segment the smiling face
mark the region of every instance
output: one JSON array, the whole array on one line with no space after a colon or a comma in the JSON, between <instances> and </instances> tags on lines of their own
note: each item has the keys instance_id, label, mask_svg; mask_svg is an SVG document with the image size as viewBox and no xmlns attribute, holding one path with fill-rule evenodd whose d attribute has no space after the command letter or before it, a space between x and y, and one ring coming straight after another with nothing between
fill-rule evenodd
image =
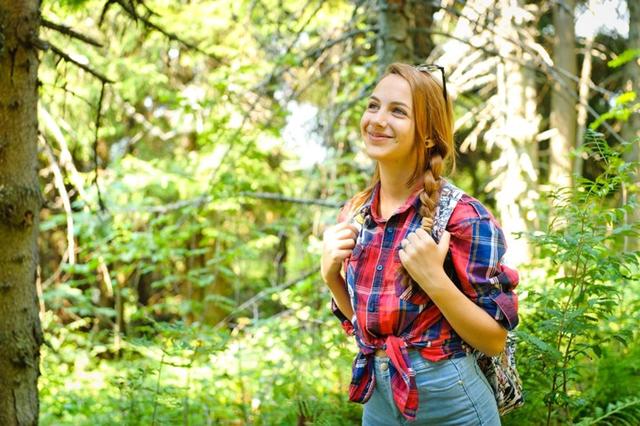
<instances>
[{"instance_id":1,"label":"smiling face","mask_svg":"<svg viewBox=\"0 0 640 426\"><path fill-rule=\"evenodd\" d=\"M361 133L365 143L366 152L369 157L382 163L397 164L404 164L408 167L412 167L415 160L415 149L414 145L415 131L415 121L413 117L413 106L411 88L409 84L402 76L391 74L385 77L378 83L368 101L367 107L361 119L360 126Z\"/></svg>"}]
</instances>

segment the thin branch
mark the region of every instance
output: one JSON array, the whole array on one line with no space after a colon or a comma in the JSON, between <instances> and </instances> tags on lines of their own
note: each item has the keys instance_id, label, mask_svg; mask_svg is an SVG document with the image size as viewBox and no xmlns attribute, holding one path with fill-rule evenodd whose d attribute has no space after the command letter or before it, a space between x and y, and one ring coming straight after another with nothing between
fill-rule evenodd
<instances>
[{"instance_id":1,"label":"thin branch","mask_svg":"<svg viewBox=\"0 0 640 426\"><path fill-rule=\"evenodd\" d=\"M42 26L56 31L60 33L79 40L96 47L102 48L103 46L100 42L90 37L76 31L67 26L51 22L44 18L42 18L41 21Z\"/></svg>"},{"instance_id":2,"label":"thin branch","mask_svg":"<svg viewBox=\"0 0 640 426\"><path fill-rule=\"evenodd\" d=\"M198 52L214 60L219 64L222 62L219 57L211 53L205 51L196 45L180 37L176 34L168 31L160 26L154 23L147 18L139 14L133 5L127 4L122 0L114 0L113 3L118 4L133 20L142 22L147 27L161 33L170 40L175 41L190 49ZM105 5L105 9L110 5L111 1L110 1Z\"/></svg>"},{"instance_id":3,"label":"thin branch","mask_svg":"<svg viewBox=\"0 0 640 426\"><path fill-rule=\"evenodd\" d=\"M218 329L222 326L237 313L269 296L274 293L281 291L298 283L320 272L319 267L308 272L279 286L273 286L263 290L240 305L232 311L223 319L214 326L214 330Z\"/></svg>"},{"instance_id":4,"label":"thin branch","mask_svg":"<svg viewBox=\"0 0 640 426\"><path fill-rule=\"evenodd\" d=\"M337 208L341 207L343 203L317 199L305 199L286 196L277 193L257 192L241 192L239 195L241 196L262 199L292 203L307 205L317 205L326 207Z\"/></svg>"},{"instance_id":5,"label":"thin branch","mask_svg":"<svg viewBox=\"0 0 640 426\"><path fill-rule=\"evenodd\" d=\"M39 139L43 147L50 164L52 172L54 176L54 184L62 200L62 203L66 214L67 230L67 243L68 263L72 265L75 264L75 246L74 229L73 214L71 206L70 198L64 183L64 179L59 165L51 148L47 143L44 137L40 135Z\"/></svg>"},{"instance_id":6,"label":"thin branch","mask_svg":"<svg viewBox=\"0 0 640 426\"><path fill-rule=\"evenodd\" d=\"M97 108L95 125L94 142L93 146L94 154L94 170L95 174L93 182L95 185L97 190L98 200L101 211L107 211L102 197L101 191L98 180L98 136L102 114L101 112L105 89L105 83L103 82L101 86L101 89L98 103Z\"/></svg>"},{"instance_id":7,"label":"thin branch","mask_svg":"<svg viewBox=\"0 0 640 426\"><path fill-rule=\"evenodd\" d=\"M108 78L99 72L93 69L87 65L80 62L72 58L66 53L59 48L52 44L48 42L48 47L57 55L62 59L77 66L95 77L99 80L104 84L109 83L113 85L114 81ZM38 46L36 46L42 50L47 50Z\"/></svg>"},{"instance_id":8,"label":"thin branch","mask_svg":"<svg viewBox=\"0 0 640 426\"><path fill-rule=\"evenodd\" d=\"M89 198L84 189L84 182L73 161L73 157L69 149L68 145L61 128L42 104L38 106L39 117L41 118L40 123L44 126L44 130L50 134L57 143L60 150L59 159L60 165L67 171L69 182L75 187L85 204ZM69 131L68 124L65 130Z\"/></svg>"}]
</instances>

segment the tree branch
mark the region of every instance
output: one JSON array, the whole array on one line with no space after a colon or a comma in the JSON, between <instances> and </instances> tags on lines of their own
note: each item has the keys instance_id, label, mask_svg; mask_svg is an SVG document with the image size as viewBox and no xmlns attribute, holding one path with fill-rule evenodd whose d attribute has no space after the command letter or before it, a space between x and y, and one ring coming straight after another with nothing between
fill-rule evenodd
<instances>
[{"instance_id":1,"label":"tree branch","mask_svg":"<svg viewBox=\"0 0 640 426\"><path fill-rule=\"evenodd\" d=\"M265 199L269 200L293 203L307 205L317 205L326 207L337 208L341 207L343 203L336 202L324 200L314 199L304 199L286 196L277 193L257 192L241 192L239 195L241 196L260 199Z\"/></svg>"},{"instance_id":2,"label":"tree branch","mask_svg":"<svg viewBox=\"0 0 640 426\"><path fill-rule=\"evenodd\" d=\"M94 170L95 174L93 182L95 185L97 190L98 200L101 211L105 211L106 209L102 196L98 180L98 135L100 126L102 105L104 97L105 85L104 81L101 86L101 89L98 103L97 108L95 125L94 142L93 146L94 154Z\"/></svg>"},{"instance_id":3,"label":"tree branch","mask_svg":"<svg viewBox=\"0 0 640 426\"><path fill-rule=\"evenodd\" d=\"M278 292L294 285L320 272L319 267L303 274L302 275L279 286L270 287L263 290L240 305L214 326L214 330L218 329L222 326L237 313L242 311L248 307L259 302L274 293Z\"/></svg>"},{"instance_id":4,"label":"tree branch","mask_svg":"<svg viewBox=\"0 0 640 426\"><path fill-rule=\"evenodd\" d=\"M102 48L103 46L101 43L90 37L76 31L67 26L51 22L44 18L42 18L41 21L42 26L56 31L60 33L79 40L96 47Z\"/></svg>"},{"instance_id":5,"label":"tree branch","mask_svg":"<svg viewBox=\"0 0 640 426\"><path fill-rule=\"evenodd\" d=\"M142 22L147 27L161 33L170 40L175 41L190 49L198 52L216 61L217 64L223 63L220 58L212 54L205 51L193 43L183 39L174 33L170 32L149 20L148 18L141 15L136 11L135 7L130 4L125 3L123 0L114 0L113 3L118 4L133 20ZM112 3L111 0L105 5L105 9Z\"/></svg>"},{"instance_id":6,"label":"tree branch","mask_svg":"<svg viewBox=\"0 0 640 426\"><path fill-rule=\"evenodd\" d=\"M93 69L87 65L80 62L72 58L66 53L54 45L48 42L48 47L57 55L62 59L77 66L78 67L94 76L104 84L109 83L113 85L114 81L108 78L99 72ZM36 46L43 50L47 50L39 46Z\"/></svg>"},{"instance_id":7,"label":"tree branch","mask_svg":"<svg viewBox=\"0 0 640 426\"><path fill-rule=\"evenodd\" d=\"M73 215L70 198L64 183L64 178L62 172L53 152L53 151L41 134L39 138L45 153L49 161L54 178L54 184L62 200L63 207L66 215L67 229L67 251L69 263L71 265L75 264L75 247L74 228Z\"/></svg>"}]
</instances>

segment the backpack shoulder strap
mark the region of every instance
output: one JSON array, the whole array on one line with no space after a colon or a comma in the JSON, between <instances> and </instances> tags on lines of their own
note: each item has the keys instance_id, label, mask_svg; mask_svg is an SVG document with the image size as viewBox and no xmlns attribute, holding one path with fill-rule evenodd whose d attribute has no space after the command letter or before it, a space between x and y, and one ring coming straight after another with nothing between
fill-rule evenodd
<instances>
[{"instance_id":1,"label":"backpack shoulder strap","mask_svg":"<svg viewBox=\"0 0 640 426\"><path fill-rule=\"evenodd\" d=\"M432 236L437 244L438 243L458 202L464 194L462 190L449 182L448 180L444 180L438 204L436 207L435 217L432 229Z\"/></svg>"}]
</instances>

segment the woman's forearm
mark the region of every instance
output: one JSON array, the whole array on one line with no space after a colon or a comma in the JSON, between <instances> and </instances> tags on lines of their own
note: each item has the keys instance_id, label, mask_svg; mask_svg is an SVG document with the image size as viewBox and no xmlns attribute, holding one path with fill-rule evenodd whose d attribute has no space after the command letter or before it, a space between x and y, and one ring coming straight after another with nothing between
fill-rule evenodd
<instances>
[{"instance_id":1,"label":"woman's forearm","mask_svg":"<svg viewBox=\"0 0 640 426\"><path fill-rule=\"evenodd\" d=\"M477 305L458 289L443 270L442 273L435 276L437 281L430 285L428 294L431 299L438 307L452 327L463 340L478 350L489 356L495 356L504 350L507 333L506 329L502 326L484 310Z\"/></svg>"},{"instance_id":2,"label":"woman's forearm","mask_svg":"<svg viewBox=\"0 0 640 426\"><path fill-rule=\"evenodd\" d=\"M327 284L338 307L345 317L351 320L354 314L349 295L347 291L344 279L339 273L335 276L325 280Z\"/></svg>"}]
</instances>

